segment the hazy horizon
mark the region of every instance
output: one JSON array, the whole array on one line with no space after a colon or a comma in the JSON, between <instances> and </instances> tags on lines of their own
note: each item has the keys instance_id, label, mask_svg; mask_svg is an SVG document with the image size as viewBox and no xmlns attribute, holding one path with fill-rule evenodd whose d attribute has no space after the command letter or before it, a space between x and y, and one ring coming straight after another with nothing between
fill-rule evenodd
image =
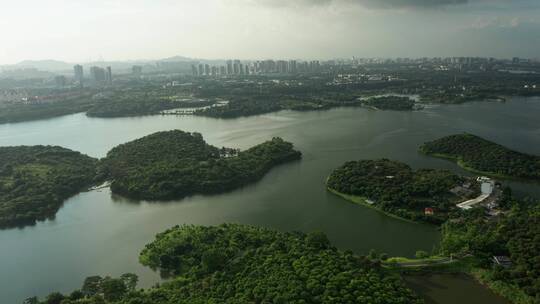
<instances>
[{"instance_id":1,"label":"hazy horizon","mask_svg":"<svg viewBox=\"0 0 540 304\"><path fill-rule=\"evenodd\" d=\"M219 59L236 58L245 60L271 58L323 59L361 57L448 57L459 56L509 58L513 57L538 58L540 49L540 1L534 0L445 0L291 0L206 0L177 2L170 0L112 0L87 3L81 0L51 0L46 3L36 0L4 1L0 13L0 22L3 46L0 50L0 65L13 64L27 60L55 60L69 62L153 60L177 56L206 59Z\"/></svg>"}]
</instances>

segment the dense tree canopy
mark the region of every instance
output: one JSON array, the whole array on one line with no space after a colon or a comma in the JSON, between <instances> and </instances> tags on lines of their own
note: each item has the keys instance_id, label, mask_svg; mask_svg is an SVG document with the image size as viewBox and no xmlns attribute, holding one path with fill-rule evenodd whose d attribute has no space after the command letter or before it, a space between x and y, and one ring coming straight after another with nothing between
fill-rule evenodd
<instances>
[{"instance_id":1,"label":"dense tree canopy","mask_svg":"<svg viewBox=\"0 0 540 304\"><path fill-rule=\"evenodd\" d=\"M372 97L362 101L362 105L373 107L377 109L386 110L398 110L402 111L413 110L415 105L415 101L409 97L405 97L390 95L391 96Z\"/></svg>"},{"instance_id":2,"label":"dense tree canopy","mask_svg":"<svg viewBox=\"0 0 540 304\"><path fill-rule=\"evenodd\" d=\"M85 95L80 97L57 101L53 103L28 104L18 103L6 106L0 105L0 124L42 119L43 119L87 111L87 110L92 107L93 102L91 98Z\"/></svg>"},{"instance_id":3,"label":"dense tree canopy","mask_svg":"<svg viewBox=\"0 0 540 304\"><path fill-rule=\"evenodd\" d=\"M409 219L426 221L439 224L445 221L450 213L461 198L450 192L452 188L465 182L465 178L456 175L446 170L423 169L414 171L406 164L385 159L375 160L349 161L332 172L328 179L327 184L329 189L343 194L355 196L372 201L373 205L387 212ZM424 215L425 208L434 208L435 215Z\"/></svg>"},{"instance_id":4,"label":"dense tree canopy","mask_svg":"<svg viewBox=\"0 0 540 304\"><path fill-rule=\"evenodd\" d=\"M244 151L226 148L216 148L206 143L200 134L173 130L175 131L159 132L125 144L120 145L111 150L103 161L103 165L113 182L111 188L114 192L138 198L149 199L173 199L196 193L214 193L229 190L259 179L274 166L292 160L296 160L301 157L301 153L293 149L293 145L277 137Z\"/></svg>"},{"instance_id":5,"label":"dense tree canopy","mask_svg":"<svg viewBox=\"0 0 540 304\"><path fill-rule=\"evenodd\" d=\"M454 254L461 255L472 254L483 259L487 269L491 269L488 274L488 278L493 281L499 281L505 284L516 286L530 297L536 299L535 303L540 302L540 208L537 202L526 202L513 200L511 209L500 216L499 220L486 220L482 211L471 212L459 221L449 221L443 225L441 246L441 252L445 254ZM509 256L512 263L510 267L497 267L491 268L490 258L495 255Z\"/></svg>"},{"instance_id":6,"label":"dense tree canopy","mask_svg":"<svg viewBox=\"0 0 540 304\"><path fill-rule=\"evenodd\" d=\"M97 160L77 152L54 146L20 146L16 147L0 147L0 227L10 227L18 225L33 224L38 220L42 220L54 216L65 199L72 195L89 186L95 181Z\"/></svg>"},{"instance_id":7,"label":"dense tree canopy","mask_svg":"<svg viewBox=\"0 0 540 304\"><path fill-rule=\"evenodd\" d=\"M105 285L98 279L97 288L91 289L97 292L80 299L71 299L68 295L62 304L83 303L91 304L102 303L142 304L241 303L345 303L408 304L423 303L402 282L398 276L386 272L376 263L364 257L355 256L351 251L343 252L333 247L323 233L313 233L306 235L300 232L284 233L257 227L234 224L226 224L215 227L191 226L177 226L157 235L156 239L141 252L140 259L143 264L160 269L174 278L156 287L144 291L126 292L119 281L115 281L111 290L104 289Z\"/></svg>"},{"instance_id":8,"label":"dense tree canopy","mask_svg":"<svg viewBox=\"0 0 540 304\"><path fill-rule=\"evenodd\" d=\"M261 114L278 111L282 109L277 98L266 98L262 97L254 99L243 97L245 98L237 98L230 100L227 105L219 107L213 107L197 110L195 115L219 118L234 118L244 116L248 116Z\"/></svg>"},{"instance_id":9,"label":"dense tree canopy","mask_svg":"<svg viewBox=\"0 0 540 304\"><path fill-rule=\"evenodd\" d=\"M105 117L109 118L114 117L125 117L158 114L164 110L188 107L205 107L214 103L210 101L188 102L168 99L162 97L148 96L144 93L138 94L131 92L124 92L121 94L116 94L110 97L95 103L87 112L86 115L92 117Z\"/></svg>"},{"instance_id":10,"label":"dense tree canopy","mask_svg":"<svg viewBox=\"0 0 540 304\"><path fill-rule=\"evenodd\" d=\"M474 135L466 134L453 135L441 138L424 144L420 149L421 152L438 157L449 158L458 161L458 163L468 169L479 171L489 174L512 177L532 179L540 179L540 157L526 154L511 150L503 146Z\"/></svg>"}]
</instances>

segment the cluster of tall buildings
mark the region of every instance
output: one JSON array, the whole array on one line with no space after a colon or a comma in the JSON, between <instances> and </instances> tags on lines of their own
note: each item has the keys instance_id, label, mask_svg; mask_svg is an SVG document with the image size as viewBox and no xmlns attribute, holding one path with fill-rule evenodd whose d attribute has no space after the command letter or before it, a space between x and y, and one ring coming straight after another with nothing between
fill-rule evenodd
<instances>
[{"instance_id":1,"label":"cluster of tall buildings","mask_svg":"<svg viewBox=\"0 0 540 304\"><path fill-rule=\"evenodd\" d=\"M318 72L321 66L320 61L306 61L298 62L295 60L281 60L273 61L275 60L252 61L244 63L239 60L227 60L224 65L217 66L215 65L204 64L192 65L192 74L195 76L212 76L235 75L267 74L273 73L288 74L293 74L301 72Z\"/></svg>"},{"instance_id":2,"label":"cluster of tall buildings","mask_svg":"<svg viewBox=\"0 0 540 304\"><path fill-rule=\"evenodd\" d=\"M112 84L112 71L110 66L105 68L103 68L96 66L94 66L90 68L90 79L96 83L101 83Z\"/></svg>"},{"instance_id":3,"label":"cluster of tall buildings","mask_svg":"<svg viewBox=\"0 0 540 304\"><path fill-rule=\"evenodd\" d=\"M104 68L96 66L92 66L90 69L90 81L94 84L108 84L108 85L112 84L112 70L110 66ZM74 79L75 83L82 87L84 84L84 71L82 65L74 65Z\"/></svg>"}]
</instances>

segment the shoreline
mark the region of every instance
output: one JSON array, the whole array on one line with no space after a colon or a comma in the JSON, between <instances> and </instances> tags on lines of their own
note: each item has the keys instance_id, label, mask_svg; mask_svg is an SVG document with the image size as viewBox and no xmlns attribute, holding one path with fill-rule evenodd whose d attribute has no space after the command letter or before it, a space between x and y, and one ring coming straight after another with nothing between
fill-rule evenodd
<instances>
[{"instance_id":1,"label":"shoreline","mask_svg":"<svg viewBox=\"0 0 540 304\"><path fill-rule=\"evenodd\" d=\"M386 262L383 263L386 269L400 273L402 275L420 275L447 274L462 274L468 276L498 296L514 304L534 304L534 299L524 293L518 287L499 281L494 281L486 277L489 275L489 270L473 265L477 262L475 257L466 257L461 259L455 259L453 262L441 263L434 262L433 264L423 263L427 265L405 266L396 264L398 263ZM387 260L405 260L411 263L415 261L421 261L425 260L430 261L440 257L432 257L425 259L412 259L400 257L392 257Z\"/></svg>"},{"instance_id":2,"label":"shoreline","mask_svg":"<svg viewBox=\"0 0 540 304\"><path fill-rule=\"evenodd\" d=\"M453 162L463 169L472 173L478 174L501 179L516 180L534 182L535 180L519 178L520 177L515 177L503 174L486 171L479 170L469 166L468 164L459 157L455 157L451 155L442 153L434 153L426 152L420 147L419 152L424 155L429 156L436 158L448 160Z\"/></svg>"},{"instance_id":3,"label":"shoreline","mask_svg":"<svg viewBox=\"0 0 540 304\"><path fill-rule=\"evenodd\" d=\"M435 225L419 221L416 221L406 218L387 212L376 206L372 204L367 203L367 199L362 197L351 195L345 194L333 189L328 186L326 186L327 191L331 193L344 199L345 200L357 205L364 206L377 211L389 217L411 223L418 224L424 224L433 226L437 227L439 226Z\"/></svg>"}]
</instances>

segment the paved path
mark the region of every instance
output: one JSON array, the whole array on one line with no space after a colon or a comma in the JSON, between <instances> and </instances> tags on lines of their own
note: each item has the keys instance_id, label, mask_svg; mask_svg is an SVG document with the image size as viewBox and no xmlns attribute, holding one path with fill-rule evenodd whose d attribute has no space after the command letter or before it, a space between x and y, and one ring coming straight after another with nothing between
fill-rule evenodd
<instances>
[{"instance_id":1,"label":"paved path","mask_svg":"<svg viewBox=\"0 0 540 304\"><path fill-rule=\"evenodd\" d=\"M400 267L424 267L437 265L446 264L452 263L456 261L456 259L445 258L441 258L441 259L426 261L417 261L405 262L397 263L396 265Z\"/></svg>"}]
</instances>

